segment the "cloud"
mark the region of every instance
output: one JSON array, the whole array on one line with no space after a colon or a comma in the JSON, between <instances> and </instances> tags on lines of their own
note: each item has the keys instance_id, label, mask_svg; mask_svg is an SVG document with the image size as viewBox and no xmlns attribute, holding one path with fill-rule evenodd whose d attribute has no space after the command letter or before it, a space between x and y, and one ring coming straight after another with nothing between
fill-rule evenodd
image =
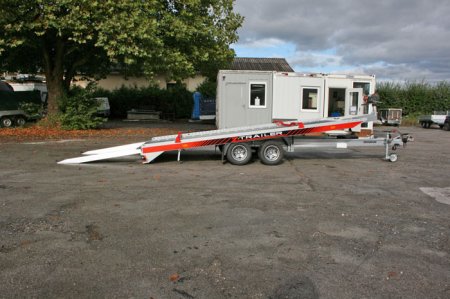
<instances>
[{"instance_id":1,"label":"cloud","mask_svg":"<svg viewBox=\"0 0 450 299\"><path fill-rule=\"evenodd\" d=\"M294 49L288 58L289 62L297 68L322 68L326 65L337 69L350 68L376 72L377 77L418 77L425 76L430 80L450 80L450 17L450 0L381 0L377 1L367 0L348 0L344 1L324 0L311 1L305 0L257 0L237 0L235 9L245 17L243 27L239 30L240 40L236 45L245 45L249 48L260 49L265 46L275 48L284 44L292 44ZM334 53L327 53L331 48Z\"/></svg>"},{"instance_id":2,"label":"cloud","mask_svg":"<svg viewBox=\"0 0 450 299\"><path fill-rule=\"evenodd\" d=\"M307 68L307 69L316 67L319 68L334 68L342 66L342 57L335 54L325 52L307 51L301 51L295 53L293 57L288 57L290 64L297 66L301 68Z\"/></svg>"},{"instance_id":3,"label":"cloud","mask_svg":"<svg viewBox=\"0 0 450 299\"><path fill-rule=\"evenodd\" d=\"M276 38L271 38L253 39L247 38L246 40L242 41L240 41L239 46L246 48L273 48L283 46L286 42L280 39Z\"/></svg>"}]
</instances>

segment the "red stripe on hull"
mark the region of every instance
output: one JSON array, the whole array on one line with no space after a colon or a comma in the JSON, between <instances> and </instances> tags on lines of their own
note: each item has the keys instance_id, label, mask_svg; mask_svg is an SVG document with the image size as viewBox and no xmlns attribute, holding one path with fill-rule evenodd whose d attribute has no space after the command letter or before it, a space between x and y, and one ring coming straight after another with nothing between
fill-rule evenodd
<instances>
[{"instance_id":1,"label":"red stripe on hull","mask_svg":"<svg viewBox=\"0 0 450 299\"><path fill-rule=\"evenodd\" d=\"M151 146L151 145L144 146L141 150L143 154L155 152L159 152L170 151L200 147L207 146L212 144L217 145L229 143L245 142L279 138L284 137L313 133L352 128L362 123L361 121L357 121L359 122L354 122L334 125L322 126L310 128L295 130L288 131L276 136L266 136L244 139L240 139L237 137L228 138L224 138L202 141L189 142L185 142L181 139L181 143L174 143L172 144Z\"/></svg>"}]
</instances>

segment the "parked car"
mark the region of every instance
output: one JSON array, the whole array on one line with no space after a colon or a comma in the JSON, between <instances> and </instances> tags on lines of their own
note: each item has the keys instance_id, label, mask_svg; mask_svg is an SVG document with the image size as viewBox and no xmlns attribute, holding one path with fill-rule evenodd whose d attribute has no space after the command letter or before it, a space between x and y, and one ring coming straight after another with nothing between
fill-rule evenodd
<instances>
[{"instance_id":1,"label":"parked car","mask_svg":"<svg viewBox=\"0 0 450 299\"><path fill-rule=\"evenodd\" d=\"M445 120L443 125L443 129L447 131L450 131L450 115L447 115L447 116Z\"/></svg>"}]
</instances>

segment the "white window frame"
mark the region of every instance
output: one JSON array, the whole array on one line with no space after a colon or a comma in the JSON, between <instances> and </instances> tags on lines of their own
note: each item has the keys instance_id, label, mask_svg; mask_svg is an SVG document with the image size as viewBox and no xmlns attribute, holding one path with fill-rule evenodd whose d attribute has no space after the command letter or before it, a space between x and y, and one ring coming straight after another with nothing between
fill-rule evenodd
<instances>
[{"instance_id":1,"label":"white window frame","mask_svg":"<svg viewBox=\"0 0 450 299\"><path fill-rule=\"evenodd\" d=\"M253 81L251 82L249 82L249 98L248 107L252 109L262 109L267 108L267 82L263 82ZM251 88L253 84L265 85L264 86L264 105L260 105L256 106L257 105L251 105Z\"/></svg>"},{"instance_id":2,"label":"white window frame","mask_svg":"<svg viewBox=\"0 0 450 299\"><path fill-rule=\"evenodd\" d=\"M319 112L319 108L321 96L321 88L317 86L303 86L301 87L300 96L301 100L300 107L300 111L305 112ZM314 109L305 109L303 108L304 92L305 89L313 89L317 90L317 99L316 108Z\"/></svg>"}]
</instances>

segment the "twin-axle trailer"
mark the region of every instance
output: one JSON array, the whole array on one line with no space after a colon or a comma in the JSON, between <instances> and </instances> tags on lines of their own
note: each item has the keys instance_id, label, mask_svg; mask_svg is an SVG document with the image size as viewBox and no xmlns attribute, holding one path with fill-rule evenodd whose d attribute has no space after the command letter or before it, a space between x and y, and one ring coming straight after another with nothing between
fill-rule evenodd
<instances>
[{"instance_id":1,"label":"twin-axle trailer","mask_svg":"<svg viewBox=\"0 0 450 299\"><path fill-rule=\"evenodd\" d=\"M393 162L397 161L397 154L389 152L405 145L409 138L408 134L397 134L387 133L385 137L379 138L372 137L368 138L346 139L318 139L302 138L302 136L336 130L350 129L376 119L376 114L369 115L349 116L344 117L324 118L313 120L289 122L277 121L267 124L206 131L156 137L148 141L84 152L82 157L68 159L58 162L58 164L77 164L134 155L140 155L145 163L149 163L165 152L178 151L178 160L180 160L180 155L183 150L211 146L219 147L222 157L222 161L227 161L235 165L244 165L251 161L254 152L256 152L261 162L267 165L277 165L282 161L285 152L293 152L298 148L312 147L316 148L325 147L341 148L382 146L385 150L384 159Z\"/></svg>"}]
</instances>

